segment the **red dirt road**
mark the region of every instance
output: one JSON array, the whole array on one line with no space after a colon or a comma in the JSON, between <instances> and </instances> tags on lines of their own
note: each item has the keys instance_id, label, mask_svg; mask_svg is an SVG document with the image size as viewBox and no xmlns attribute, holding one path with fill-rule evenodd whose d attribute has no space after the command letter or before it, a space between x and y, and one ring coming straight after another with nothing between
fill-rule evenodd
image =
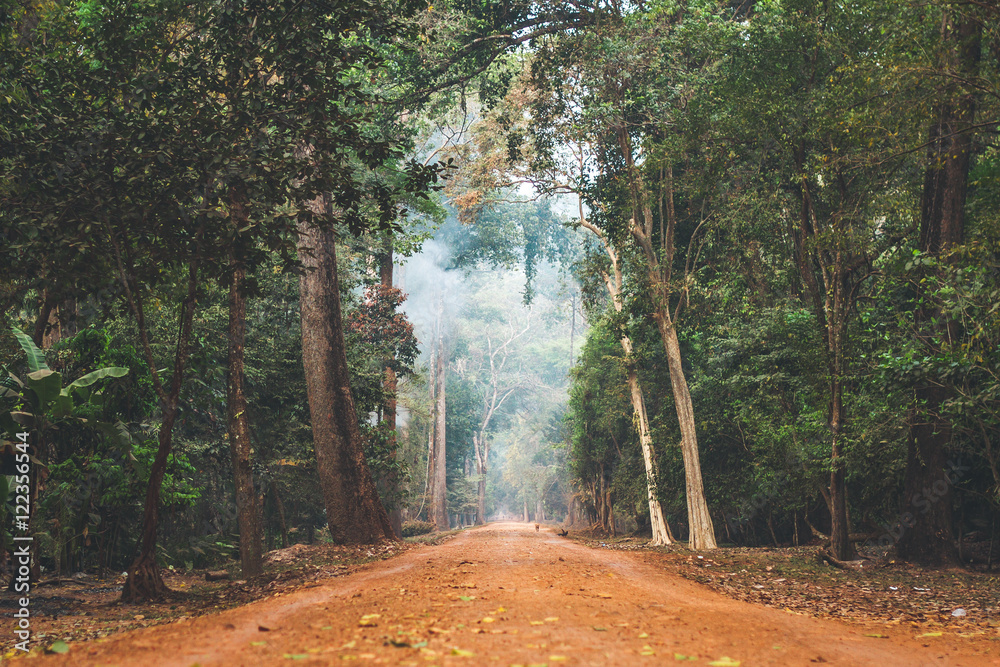
<instances>
[{"instance_id":1,"label":"red dirt road","mask_svg":"<svg viewBox=\"0 0 1000 667\"><path fill-rule=\"evenodd\" d=\"M901 626L868 628L812 618L732 600L643 562L643 555L592 549L525 524L505 523L468 531L438 546L421 547L324 584L221 613L120 635L105 641L72 645L68 656L46 656L42 662L78 665L286 665L313 664L464 665L661 665L666 664L817 665L1000 665L1000 637L963 638L955 636L916 638L914 629ZM886 638L865 637L866 632L890 635Z\"/></svg>"}]
</instances>

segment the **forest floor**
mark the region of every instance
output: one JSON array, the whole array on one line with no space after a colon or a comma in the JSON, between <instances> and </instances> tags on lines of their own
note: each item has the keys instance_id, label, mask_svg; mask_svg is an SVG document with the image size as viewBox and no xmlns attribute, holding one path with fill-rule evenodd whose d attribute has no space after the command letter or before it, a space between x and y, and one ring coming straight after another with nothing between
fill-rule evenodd
<instances>
[{"instance_id":1,"label":"forest floor","mask_svg":"<svg viewBox=\"0 0 1000 667\"><path fill-rule=\"evenodd\" d=\"M1000 572L987 572L956 568L926 568L895 561L864 560L861 568L838 569L817 560L818 546L771 548L723 548L700 556L684 548L649 549L646 538L625 537L614 539L578 538L585 544L597 548L632 551L641 549L650 563L691 580L704 584L728 597L821 617L834 617L850 622L877 622L921 628L923 632L948 632L966 636L990 636L1000 638Z\"/></svg>"},{"instance_id":2,"label":"forest floor","mask_svg":"<svg viewBox=\"0 0 1000 667\"><path fill-rule=\"evenodd\" d=\"M714 666L751 665L1000 665L1000 635L992 624L996 608L982 602L968 605L965 618L937 616L911 622L892 615L843 621L808 616L809 604L778 602L776 607L735 600L678 575L706 577L710 586L724 587L736 579L750 581L748 591L770 590L772 606L787 581L816 581L819 575L796 574L794 560L778 553L761 555L760 566L744 567L751 558L724 550L701 559L689 552L673 551L595 548L525 524L504 523L467 531L435 544L411 548L388 560L351 567L352 573L311 581L236 608L85 642L69 641L67 654L37 656L44 663L83 665L243 665L368 663L410 665L656 665L680 661ZM824 589L792 595L789 599L815 597L816 605L834 605L837 574ZM130 608L134 618L152 615L147 605ZM842 596L842 606L853 607L854 595Z\"/></svg>"}]
</instances>

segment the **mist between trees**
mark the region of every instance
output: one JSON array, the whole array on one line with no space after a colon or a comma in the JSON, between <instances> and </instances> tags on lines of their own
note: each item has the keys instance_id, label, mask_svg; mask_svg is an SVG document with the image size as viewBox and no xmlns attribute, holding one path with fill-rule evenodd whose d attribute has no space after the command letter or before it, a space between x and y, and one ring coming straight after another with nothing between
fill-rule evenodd
<instances>
[{"instance_id":1,"label":"mist between trees","mask_svg":"<svg viewBox=\"0 0 1000 667\"><path fill-rule=\"evenodd\" d=\"M0 225L4 466L19 428L32 432L33 570L127 572L123 596L134 601L164 594L161 567L201 568L238 558L247 578L262 572L262 551L304 541L369 542L500 519L558 522L603 534L648 533L653 545L717 546L819 543L834 562L884 553L923 563L993 563L1000 496L1000 345L1000 165L996 146L1000 15L996 3L810 2L378 3L329 7L289 1L228 11L226 3L5 3L0 8ZM10 553L9 506L5 506L3 551Z\"/></svg>"}]
</instances>

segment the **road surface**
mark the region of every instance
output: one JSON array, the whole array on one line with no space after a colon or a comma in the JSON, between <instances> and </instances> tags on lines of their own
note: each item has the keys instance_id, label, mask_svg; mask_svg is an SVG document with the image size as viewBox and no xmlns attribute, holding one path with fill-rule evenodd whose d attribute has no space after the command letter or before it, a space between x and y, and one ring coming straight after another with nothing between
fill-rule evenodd
<instances>
[{"instance_id":1,"label":"road surface","mask_svg":"<svg viewBox=\"0 0 1000 667\"><path fill-rule=\"evenodd\" d=\"M73 645L66 656L48 656L41 661L54 664L171 666L356 664L413 665L698 665L843 665L847 666L1000 665L1000 641L995 638L964 639L959 637L918 638L913 628L852 625L809 617L729 599L695 583L657 569L639 554L590 548L527 524L499 523L468 531L439 545L415 548L396 558L367 566L355 574L217 614L122 634L105 641Z\"/></svg>"}]
</instances>

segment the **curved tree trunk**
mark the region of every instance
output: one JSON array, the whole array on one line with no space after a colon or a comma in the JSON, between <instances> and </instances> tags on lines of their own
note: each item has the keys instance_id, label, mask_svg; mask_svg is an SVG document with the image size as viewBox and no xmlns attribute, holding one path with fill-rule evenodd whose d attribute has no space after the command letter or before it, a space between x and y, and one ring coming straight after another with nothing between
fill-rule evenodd
<instances>
[{"instance_id":1,"label":"curved tree trunk","mask_svg":"<svg viewBox=\"0 0 1000 667\"><path fill-rule=\"evenodd\" d=\"M693 404L683 369L681 352L675 322L670 309L670 284L675 256L675 241L676 219L674 203L672 168L668 166L663 170L663 188L659 230L659 243L654 243L655 220L651 206L651 197L639 167L634 162L632 139L626 127L622 124L615 129L629 179L632 215L629 225L629 232L641 251L653 299L653 315L666 353L675 407L680 428L682 456L684 461L689 525L689 547L695 550L713 549L717 547L712 519L709 513L702 479Z\"/></svg>"},{"instance_id":2,"label":"curved tree trunk","mask_svg":"<svg viewBox=\"0 0 1000 667\"><path fill-rule=\"evenodd\" d=\"M652 533L651 546L669 546L674 541L656 493L657 472L644 396L639 381L633 358L633 345L629 336L623 336L620 340L628 367L627 378L645 466L647 485L647 495ZM621 313L624 307L621 296L623 276L617 251L611 246L603 232L584 218L581 203L580 224L596 235L601 242L611 262L612 273L603 276L607 289L616 312Z\"/></svg>"},{"instance_id":3,"label":"curved tree trunk","mask_svg":"<svg viewBox=\"0 0 1000 667\"><path fill-rule=\"evenodd\" d=\"M644 398L637 376L637 370L633 367L629 367L627 375L631 398L636 419L645 467L647 485L647 495L652 533L651 546L663 546L672 544L673 540L660 503L656 494L656 471L648 420ZM623 338L623 348L628 344L625 349L627 357L631 357L631 340Z\"/></svg>"},{"instance_id":4,"label":"curved tree trunk","mask_svg":"<svg viewBox=\"0 0 1000 667\"><path fill-rule=\"evenodd\" d=\"M319 478L324 497L331 536L336 544L371 543L384 539L394 539L394 532L364 457L361 434L350 386L343 329L337 268L335 235L333 229L301 224L299 231L299 253L306 271L300 280L303 359Z\"/></svg>"},{"instance_id":5,"label":"curved tree trunk","mask_svg":"<svg viewBox=\"0 0 1000 667\"><path fill-rule=\"evenodd\" d=\"M158 448L150 474L145 502L142 533L137 557L129 568L121 599L127 602L135 602L162 597L167 590L156 562L156 545L159 514L159 500L162 483L172 445L172 430L177 415L184 370L187 362L193 319L196 303L196 291L198 283L198 263L193 261L189 265L187 294L181 308L179 332L175 348L175 359L170 391L165 391L155 370L156 366L140 299L132 290L133 281L122 272L122 278L133 312L136 316L147 362L154 375L154 386L161 400L164 417L158 433Z\"/></svg>"}]
</instances>

